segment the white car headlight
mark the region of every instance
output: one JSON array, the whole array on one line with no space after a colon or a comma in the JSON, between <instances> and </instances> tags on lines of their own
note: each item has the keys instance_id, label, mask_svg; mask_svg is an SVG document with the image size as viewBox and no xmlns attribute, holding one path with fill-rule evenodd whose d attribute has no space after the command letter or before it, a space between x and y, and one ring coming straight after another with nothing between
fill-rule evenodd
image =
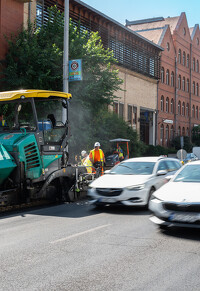
<instances>
[{"instance_id":1,"label":"white car headlight","mask_svg":"<svg viewBox=\"0 0 200 291\"><path fill-rule=\"evenodd\" d=\"M126 187L126 189L130 190L137 191L144 189L145 185L146 184L140 184L138 185L134 185Z\"/></svg>"}]
</instances>

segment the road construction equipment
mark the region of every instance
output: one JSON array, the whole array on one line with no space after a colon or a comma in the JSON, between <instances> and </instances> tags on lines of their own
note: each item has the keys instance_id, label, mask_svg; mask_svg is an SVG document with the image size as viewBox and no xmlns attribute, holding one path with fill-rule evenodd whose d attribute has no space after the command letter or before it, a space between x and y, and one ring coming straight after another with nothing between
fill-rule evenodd
<instances>
[{"instance_id":1,"label":"road construction equipment","mask_svg":"<svg viewBox=\"0 0 200 291\"><path fill-rule=\"evenodd\" d=\"M19 91L0 92L0 113L3 117L5 121L4 126L0 126L0 205L9 205L27 202L38 199L68 200L70 188L76 190L77 181L79 181L79 176L87 172L85 167L79 167L73 166L68 163L68 103L71 98L71 94L62 92L39 90L19 90Z\"/></svg>"}]
</instances>

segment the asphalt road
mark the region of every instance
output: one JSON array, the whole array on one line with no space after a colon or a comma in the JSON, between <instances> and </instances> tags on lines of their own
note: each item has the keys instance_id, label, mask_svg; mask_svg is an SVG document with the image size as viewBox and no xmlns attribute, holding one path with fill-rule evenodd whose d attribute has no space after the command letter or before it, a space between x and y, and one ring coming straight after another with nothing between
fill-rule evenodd
<instances>
[{"instance_id":1,"label":"asphalt road","mask_svg":"<svg viewBox=\"0 0 200 291\"><path fill-rule=\"evenodd\" d=\"M40 209L22 212L0 217L0 290L68 290L72 291L85 290L89 291L98 290L160 290L200 290L200 230L174 229L162 233L149 219L150 212L140 209L108 207L103 210L96 210L85 201L77 203L66 204Z\"/></svg>"}]
</instances>

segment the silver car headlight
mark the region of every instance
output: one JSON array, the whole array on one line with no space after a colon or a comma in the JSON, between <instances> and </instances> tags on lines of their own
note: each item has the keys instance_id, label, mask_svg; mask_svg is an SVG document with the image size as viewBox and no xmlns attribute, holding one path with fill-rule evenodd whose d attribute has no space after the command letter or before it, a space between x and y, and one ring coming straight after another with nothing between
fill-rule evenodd
<instances>
[{"instance_id":1,"label":"silver car headlight","mask_svg":"<svg viewBox=\"0 0 200 291\"><path fill-rule=\"evenodd\" d=\"M146 184L140 184L138 185L134 185L126 187L127 191L128 190L138 191L144 189L145 185Z\"/></svg>"}]
</instances>

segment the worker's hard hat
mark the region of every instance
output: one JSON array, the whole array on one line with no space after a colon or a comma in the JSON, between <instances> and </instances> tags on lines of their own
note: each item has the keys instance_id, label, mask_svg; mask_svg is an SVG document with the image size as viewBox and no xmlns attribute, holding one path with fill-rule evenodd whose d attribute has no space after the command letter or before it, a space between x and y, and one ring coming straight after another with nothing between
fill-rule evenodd
<instances>
[{"instance_id":1,"label":"worker's hard hat","mask_svg":"<svg viewBox=\"0 0 200 291\"><path fill-rule=\"evenodd\" d=\"M99 142L95 142L94 147L100 147L100 143Z\"/></svg>"},{"instance_id":2,"label":"worker's hard hat","mask_svg":"<svg viewBox=\"0 0 200 291\"><path fill-rule=\"evenodd\" d=\"M83 158L86 153L86 151L84 149L81 153L81 155Z\"/></svg>"}]
</instances>

